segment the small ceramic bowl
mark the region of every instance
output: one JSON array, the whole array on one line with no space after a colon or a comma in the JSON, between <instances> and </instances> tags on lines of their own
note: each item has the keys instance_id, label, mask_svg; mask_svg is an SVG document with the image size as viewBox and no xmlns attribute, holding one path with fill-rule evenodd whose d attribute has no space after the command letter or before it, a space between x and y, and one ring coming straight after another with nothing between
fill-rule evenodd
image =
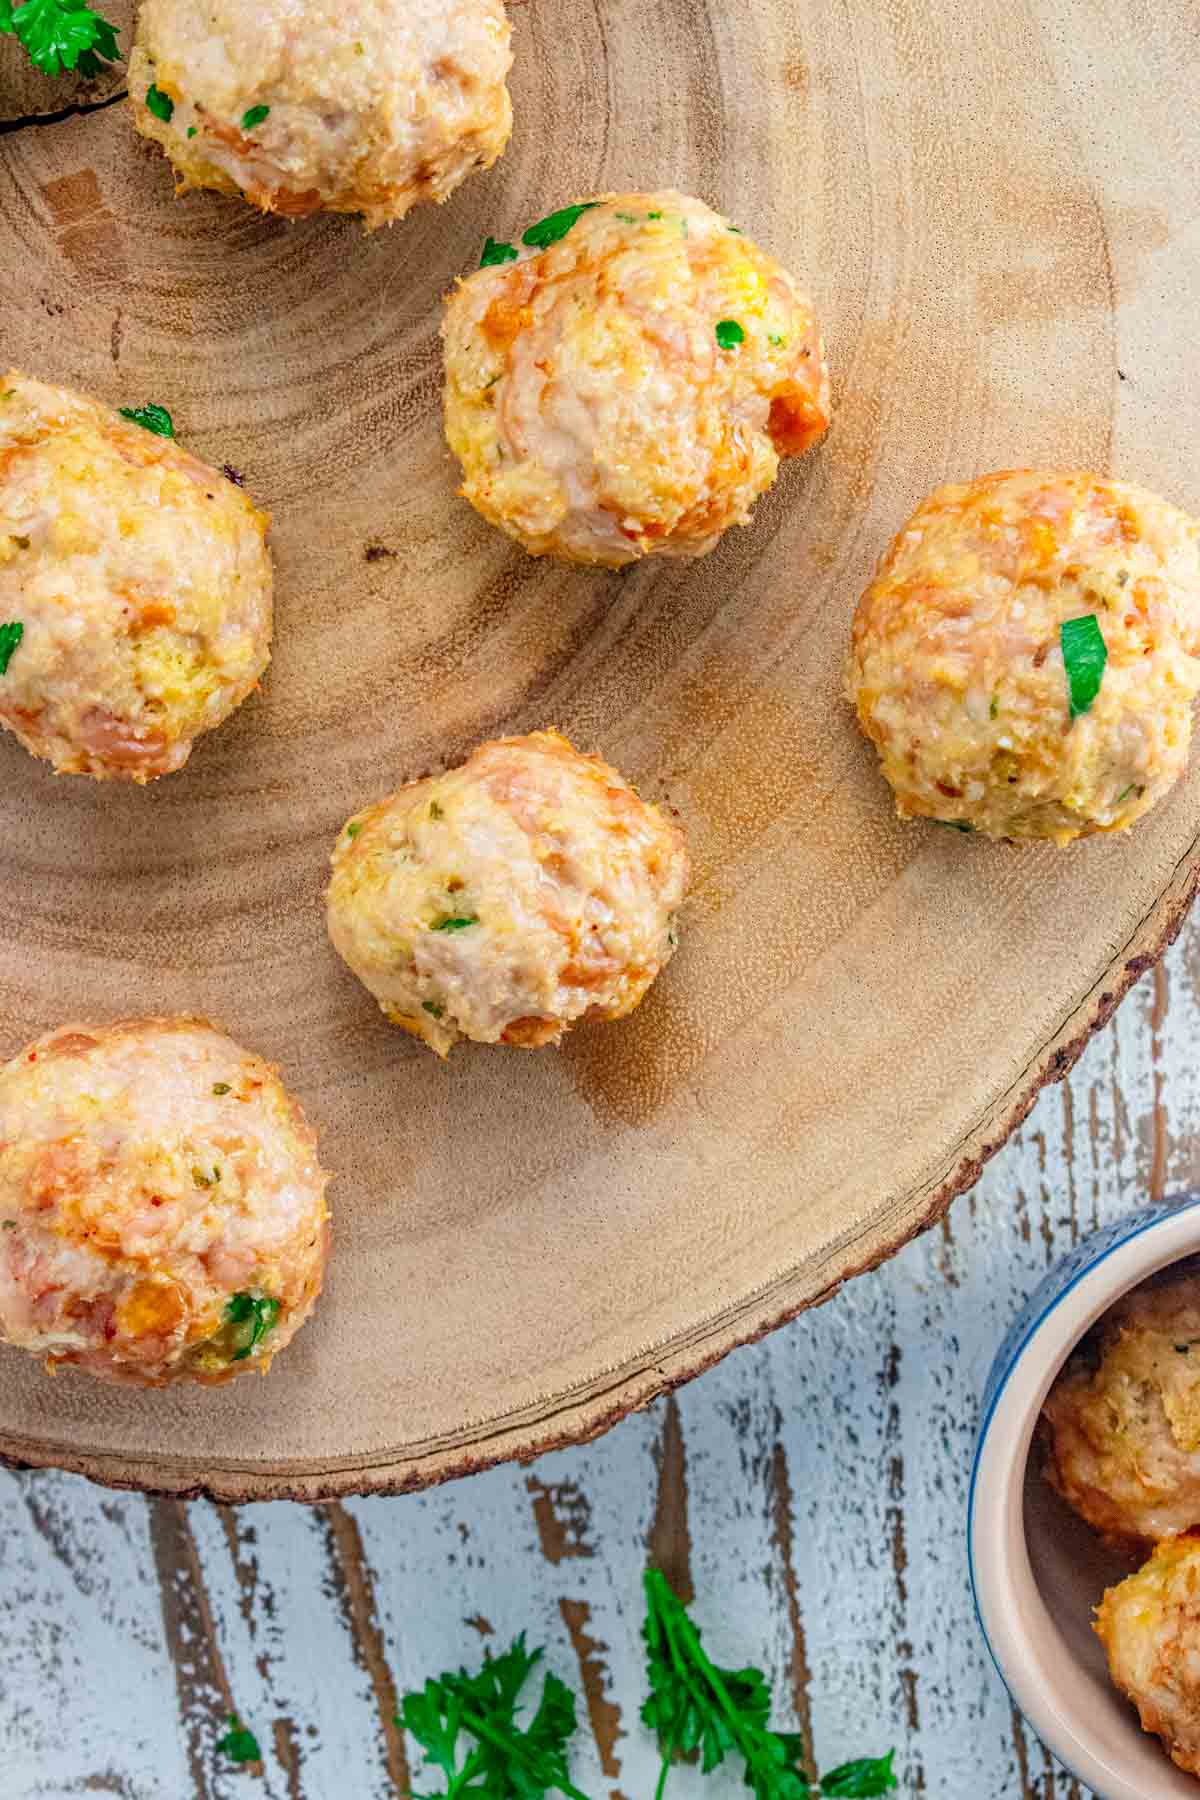
<instances>
[{"instance_id":1,"label":"small ceramic bowl","mask_svg":"<svg viewBox=\"0 0 1200 1800\"><path fill-rule=\"evenodd\" d=\"M1121 1296L1161 1269L1200 1250L1200 1194L1144 1211L1090 1236L1050 1273L1016 1319L997 1354L985 1389L968 1506L968 1554L977 1615L999 1674L1034 1731L1069 1770L1104 1800L1200 1800L1200 1783L1173 1766L1157 1738L1142 1732L1135 1711L1110 1681L1102 1646L1091 1629L1092 1613L1104 1590L1136 1566L1108 1550L1047 1484L1029 1450L1042 1405L1060 1367L1085 1333Z\"/></svg>"}]
</instances>

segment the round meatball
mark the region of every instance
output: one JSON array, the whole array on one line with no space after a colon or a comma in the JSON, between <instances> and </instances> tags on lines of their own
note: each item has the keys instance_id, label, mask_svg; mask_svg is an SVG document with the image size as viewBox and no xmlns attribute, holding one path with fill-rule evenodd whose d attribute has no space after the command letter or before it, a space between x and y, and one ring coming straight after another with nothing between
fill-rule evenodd
<instances>
[{"instance_id":1,"label":"round meatball","mask_svg":"<svg viewBox=\"0 0 1200 1800\"><path fill-rule=\"evenodd\" d=\"M1191 734L1193 700L1200 686L1200 524L1144 490L1086 473L1015 469L940 488L923 502L895 540L857 607L847 688L863 729L876 745L901 817L923 816L1002 839L1049 839L1061 845L1085 834L1125 829L1163 797L1185 768ZM1089 681L1104 650L1108 657L1094 698Z\"/></svg>"},{"instance_id":2,"label":"round meatball","mask_svg":"<svg viewBox=\"0 0 1200 1800\"><path fill-rule=\"evenodd\" d=\"M444 1057L459 1038L534 1047L556 1041L580 1017L616 1019L634 1010L675 949L674 917L687 884L688 864L682 831L598 757L580 755L559 733L548 731L485 743L456 771L412 783L351 819L336 840L327 899L329 932L335 948L392 1019Z\"/></svg>"},{"instance_id":3,"label":"round meatball","mask_svg":"<svg viewBox=\"0 0 1200 1800\"><path fill-rule=\"evenodd\" d=\"M651 554L697 557L713 549L728 526L748 523L753 502L775 479L781 457L801 454L823 434L829 422L829 391L822 344L811 304L782 266L701 201L667 191L610 195L567 207L526 231L521 246L487 243L482 269L461 281L448 300L444 324L446 433L466 477L460 490L478 511L535 554L618 568Z\"/></svg>"},{"instance_id":4,"label":"round meatball","mask_svg":"<svg viewBox=\"0 0 1200 1800\"><path fill-rule=\"evenodd\" d=\"M1173 1761L1183 1770L1200 1776L1200 1536L1190 1534L1163 1541L1143 1567L1105 1593L1093 1626L1105 1647L1111 1678L1137 1709L1143 1729L1159 1736Z\"/></svg>"},{"instance_id":5,"label":"round meatball","mask_svg":"<svg viewBox=\"0 0 1200 1800\"><path fill-rule=\"evenodd\" d=\"M202 187L242 196L264 211L299 217L321 211L360 213L371 228L402 218L418 201L444 201L473 169L491 167L508 142L513 114L505 79L511 65L510 30L502 0L261 0L143 0L129 73L137 129L160 143L176 169L178 191Z\"/></svg>"},{"instance_id":6,"label":"round meatball","mask_svg":"<svg viewBox=\"0 0 1200 1800\"><path fill-rule=\"evenodd\" d=\"M1200 1268L1190 1265L1135 1289L1115 1305L1060 1373L1042 1411L1047 1474L1053 1485L1084 1519L1116 1544L1139 1546L1200 1525Z\"/></svg>"},{"instance_id":7,"label":"round meatball","mask_svg":"<svg viewBox=\"0 0 1200 1800\"><path fill-rule=\"evenodd\" d=\"M70 1024L41 1038L0 1069L0 1338L46 1358L49 1369L68 1363L110 1381L158 1387L183 1378L213 1384L251 1368L264 1372L309 1315L321 1287L328 1237L325 1176L317 1162L316 1137L272 1067L199 1019L151 1018L104 1025Z\"/></svg>"},{"instance_id":8,"label":"round meatball","mask_svg":"<svg viewBox=\"0 0 1200 1800\"><path fill-rule=\"evenodd\" d=\"M10 372L0 379L0 719L32 753L51 762L56 771L143 783L183 766L197 737L226 718L254 689L270 657L273 576L265 539L268 520L236 486L176 444L90 399Z\"/></svg>"}]
</instances>

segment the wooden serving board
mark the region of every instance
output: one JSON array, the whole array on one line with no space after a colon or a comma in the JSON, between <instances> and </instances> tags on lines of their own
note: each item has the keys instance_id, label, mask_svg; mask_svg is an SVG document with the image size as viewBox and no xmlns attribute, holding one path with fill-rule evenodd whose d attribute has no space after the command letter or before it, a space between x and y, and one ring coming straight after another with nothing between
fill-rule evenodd
<instances>
[{"instance_id":1,"label":"wooden serving board","mask_svg":"<svg viewBox=\"0 0 1200 1800\"><path fill-rule=\"evenodd\" d=\"M197 1009L279 1063L317 1125L335 1181L335 1255L323 1307L269 1377L214 1392L122 1393L0 1353L0 1451L120 1483L237 1498L410 1488L592 1433L873 1265L939 1214L1177 929L1197 882L1200 768L1129 838L1022 852L899 823L840 692L851 607L891 532L939 480L1029 461L1104 468L1200 508L1200 135L1194 115L1197 17L1187 0L1142 10L1113 1L730 0L708 7L675 0L532 0L515 8L514 139L506 158L449 203L370 238L351 220L277 223L215 196L176 201L159 154L135 139L123 104L0 134L0 355L120 404L165 403L189 447L237 470L275 517L278 638L264 693L203 744L185 771L141 792L52 777L8 739L0 747L0 1050L69 1017ZM805 280L824 318L835 388L834 429L710 559L606 576L529 560L458 501L439 418L439 298L480 249L568 199L607 189L673 184L718 204ZM554 723L680 809L690 828L696 879L678 958L630 1022L579 1030L557 1054L460 1049L447 1068L386 1023L326 945L321 898L329 842L349 811L493 733ZM72 88L25 75L12 42L0 40L2 114L61 111Z\"/></svg>"}]
</instances>

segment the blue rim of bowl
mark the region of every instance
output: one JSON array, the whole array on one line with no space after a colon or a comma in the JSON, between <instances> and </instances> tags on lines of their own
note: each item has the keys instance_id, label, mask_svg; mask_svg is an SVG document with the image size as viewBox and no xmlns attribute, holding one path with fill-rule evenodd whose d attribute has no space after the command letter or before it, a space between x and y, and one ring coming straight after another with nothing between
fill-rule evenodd
<instances>
[{"instance_id":1,"label":"blue rim of bowl","mask_svg":"<svg viewBox=\"0 0 1200 1800\"><path fill-rule=\"evenodd\" d=\"M1143 1235L1192 1208L1200 1208L1200 1194L1191 1193L1173 1203L1164 1203L1140 1211L1123 1222L1126 1229L1083 1265L1060 1287L1053 1291L1009 1352L1003 1375L997 1381L977 1431L967 1500L966 1543L970 1590L976 1621L992 1662L1013 1704L1036 1732L1012 1690L983 1620L976 1581L974 1525L979 1467L995 1413L1028 1346L1064 1300L1116 1254ZM1051 1269L1038 1286L1053 1284L1055 1270ZM1101 1236L1115 1228L1109 1225L1088 1236ZM1087 1245L1087 1238L1068 1255L1077 1255ZM1037 1288L1026 1303L1026 1308L1037 1298ZM1075 1779L1085 1779L1072 1770ZM1056 1757L1060 1753L1050 1745ZM993 1377L989 1370L988 1386Z\"/></svg>"}]
</instances>

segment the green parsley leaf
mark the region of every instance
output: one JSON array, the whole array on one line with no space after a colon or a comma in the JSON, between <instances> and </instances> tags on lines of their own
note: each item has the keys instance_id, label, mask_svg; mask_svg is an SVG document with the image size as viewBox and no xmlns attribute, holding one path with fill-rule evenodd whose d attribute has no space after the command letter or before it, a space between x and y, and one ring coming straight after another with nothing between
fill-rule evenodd
<instances>
[{"instance_id":1,"label":"green parsley leaf","mask_svg":"<svg viewBox=\"0 0 1200 1800\"><path fill-rule=\"evenodd\" d=\"M508 242L498 241L488 235L480 260L480 267L496 266L517 259L519 253L514 245Z\"/></svg>"},{"instance_id":2,"label":"green parsley leaf","mask_svg":"<svg viewBox=\"0 0 1200 1800\"><path fill-rule=\"evenodd\" d=\"M652 221L659 220L663 217L662 211L650 211L647 215L647 219Z\"/></svg>"},{"instance_id":3,"label":"green parsley leaf","mask_svg":"<svg viewBox=\"0 0 1200 1800\"><path fill-rule=\"evenodd\" d=\"M965 833L970 833L974 831L974 827L970 823L959 821L931 818L926 821L937 826L956 830Z\"/></svg>"},{"instance_id":4,"label":"green parsley leaf","mask_svg":"<svg viewBox=\"0 0 1200 1800\"><path fill-rule=\"evenodd\" d=\"M526 1650L523 1633L501 1657L486 1656L482 1667L474 1676L461 1669L426 1681L423 1689L405 1695L397 1719L421 1746L427 1762L447 1777L443 1797L475 1794L507 1800L540 1800L549 1792L558 1792L572 1800L588 1800L568 1779L568 1746L577 1726L574 1696L556 1676L547 1673L540 1701L528 1728L519 1723L520 1694L543 1652Z\"/></svg>"},{"instance_id":5,"label":"green parsley leaf","mask_svg":"<svg viewBox=\"0 0 1200 1800\"><path fill-rule=\"evenodd\" d=\"M259 104L248 109L243 115L241 123L242 131L250 131L254 129L269 117L270 109L269 105Z\"/></svg>"},{"instance_id":6,"label":"green parsley leaf","mask_svg":"<svg viewBox=\"0 0 1200 1800\"><path fill-rule=\"evenodd\" d=\"M1088 711L1098 694L1107 660L1107 649L1096 614L1089 614L1080 618L1064 621L1060 627L1060 641L1069 690L1069 716L1071 720Z\"/></svg>"},{"instance_id":7,"label":"green parsley leaf","mask_svg":"<svg viewBox=\"0 0 1200 1800\"><path fill-rule=\"evenodd\" d=\"M733 1753L744 1762L744 1781L756 1800L806 1800L820 1791L841 1800L883 1794L896 1786L890 1757L844 1764L827 1779L832 1785L815 1790L804 1768L802 1738L796 1733L772 1731L768 1722L772 1704L771 1689L757 1668L726 1669L713 1663L704 1649L698 1629L660 1571L651 1569L644 1576L647 1610L643 1627L650 1694L641 1711L642 1720L658 1737L662 1761L654 1800L661 1800L674 1759L698 1752L701 1772L707 1775Z\"/></svg>"},{"instance_id":8,"label":"green parsley leaf","mask_svg":"<svg viewBox=\"0 0 1200 1800\"><path fill-rule=\"evenodd\" d=\"M898 1784L893 1769L895 1753L893 1749L886 1757L874 1759L860 1759L846 1763L820 1778L820 1792L828 1800L868 1800L896 1790Z\"/></svg>"},{"instance_id":9,"label":"green parsley leaf","mask_svg":"<svg viewBox=\"0 0 1200 1800\"><path fill-rule=\"evenodd\" d=\"M22 640L24 633L24 624L18 620L0 624L0 676L6 674L11 659Z\"/></svg>"},{"instance_id":10,"label":"green parsley leaf","mask_svg":"<svg viewBox=\"0 0 1200 1800\"><path fill-rule=\"evenodd\" d=\"M734 349L745 340L745 332L742 326L736 320L726 319L718 322L715 328L716 340L720 348L727 350Z\"/></svg>"},{"instance_id":11,"label":"green parsley leaf","mask_svg":"<svg viewBox=\"0 0 1200 1800\"><path fill-rule=\"evenodd\" d=\"M431 1000L425 1000L422 1004L423 1009L436 1019L442 1019L445 1007Z\"/></svg>"},{"instance_id":12,"label":"green parsley leaf","mask_svg":"<svg viewBox=\"0 0 1200 1800\"><path fill-rule=\"evenodd\" d=\"M442 932L458 931L479 923L478 916L467 916L445 916L431 927L432 930Z\"/></svg>"},{"instance_id":13,"label":"green parsley leaf","mask_svg":"<svg viewBox=\"0 0 1200 1800\"><path fill-rule=\"evenodd\" d=\"M257 1296L245 1291L234 1294L227 1303L224 1314L224 1324L234 1327L230 1339L233 1350L232 1360L242 1360L250 1356L255 1347L273 1330L278 1320L281 1306L278 1300L268 1296Z\"/></svg>"},{"instance_id":14,"label":"green parsley leaf","mask_svg":"<svg viewBox=\"0 0 1200 1800\"><path fill-rule=\"evenodd\" d=\"M351 839L357 838L363 828L362 823L358 821L352 821L345 827L347 836Z\"/></svg>"},{"instance_id":15,"label":"green parsley leaf","mask_svg":"<svg viewBox=\"0 0 1200 1800\"><path fill-rule=\"evenodd\" d=\"M87 79L96 79L107 65L120 59L115 26L85 5L76 5L67 0L29 0L14 6L11 0L0 0L0 34L15 35L35 66L50 76L57 76L65 70L74 70Z\"/></svg>"},{"instance_id":16,"label":"green parsley leaf","mask_svg":"<svg viewBox=\"0 0 1200 1800\"><path fill-rule=\"evenodd\" d=\"M617 211L614 216L622 222L633 224L638 222L636 215L630 213Z\"/></svg>"},{"instance_id":17,"label":"green parsley leaf","mask_svg":"<svg viewBox=\"0 0 1200 1800\"><path fill-rule=\"evenodd\" d=\"M262 1761L261 1748L253 1732L240 1723L236 1715L229 1714L230 1729L217 1743L216 1750L238 1764Z\"/></svg>"},{"instance_id":18,"label":"green parsley leaf","mask_svg":"<svg viewBox=\"0 0 1200 1800\"><path fill-rule=\"evenodd\" d=\"M733 234L740 235L744 235L742 229L732 225L727 225L727 231Z\"/></svg>"},{"instance_id":19,"label":"green parsley leaf","mask_svg":"<svg viewBox=\"0 0 1200 1800\"><path fill-rule=\"evenodd\" d=\"M786 337L780 334L772 333L768 333L768 340L769 344L775 347L782 347L786 345Z\"/></svg>"},{"instance_id":20,"label":"green parsley leaf","mask_svg":"<svg viewBox=\"0 0 1200 1800\"><path fill-rule=\"evenodd\" d=\"M228 1094L231 1090L231 1084L227 1082L218 1082L213 1084L212 1091L213 1095L219 1097Z\"/></svg>"},{"instance_id":21,"label":"green parsley leaf","mask_svg":"<svg viewBox=\"0 0 1200 1800\"><path fill-rule=\"evenodd\" d=\"M13 1219L5 1219L0 1224L0 1229L9 1230L15 1230L17 1225L17 1221Z\"/></svg>"},{"instance_id":22,"label":"green parsley leaf","mask_svg":"<svg viewBox=\"0 0 1200 1800\"><path fill-rule=\"evenodd\" d=\"M127 408L118 409L121 416L155 434L172 440L175 434L172 416L166 409L154 403L149 403L142 407L133 409Z\"/></svg>"},{"instance_id":23,"label":"green parsley leaf","mask_svg":"<svg viewBox=\"0 0 1200 1800\"><path fill-rule=\"evenodd\" d=\"M595 208L600 202L589 202L571 205L554 212L530 227L523 234L522 241L527 247L544 248L564 238L585 211Z\"/></svg>"},{"instance_id":24,"label":"green parsley leaf","mask_svg":"<svg viewBox=\"0 0 1200 1800\"><path fill-rule=\"evenodd\" d=\"M186 137L190 140L196 136L198 128L195 125L187 127Z\"/></svg>"},{"instance_id":25,"label":"green parsley leaf","mask_svg":"<svg viewBox=\"0 0 1200 1800\"><path fill-rule=\"evenodd\" d=\"M430 802L429 811L430 820L442 820L444 816L443 807L435 800Z\"/></svg>"},{"instance_id":26,"label":"green parsley leaf","mask_svg":"<svg viewBox=\"0 0 1200 1800\"><path fill-rule=\"evenodd\" d=\"M998 716L999 710L999 700L997 694L993 694L990 701L989 710L989 717L994 720Z\"/></svg>"},{"instance_id":27,"label":"green parsley leaf","mask_svg":"<svg viewBox=\"0 0 1200 1800\"><path fill-rule=\"evenodd\" d=\"M152 114L163 122L168 122L172 119L175 108L174 100L154 84L150 84L145 97L146 107Z\"/></svg>"},{"instance_id":28,"label":"green parsley leaf","mask_svg":"<svg viewBox=\"0 0 1200 1800\"><path fill-rule=\"evenodd\" d=\"M644 1577L647 1611L643 1627L650 1694L641 1711L642 1720L658 1737L662 1759L655 1800L661 1800L674 1757L699 1752L701 1771L706 1774L720 1765L731 1750L744 1757L747 1782L758 1800L788 1800L807 1791L809 1785L803 1771L787 1770L792 1758L768 1750L770 1692L760 1670L720 1670L705 1654L698 1631L659 1570L649 1570ZM757 1777L771 1770L795 1774L803 1786L775 1784L765 1788Z\"/></svg>"}]
</instances>

